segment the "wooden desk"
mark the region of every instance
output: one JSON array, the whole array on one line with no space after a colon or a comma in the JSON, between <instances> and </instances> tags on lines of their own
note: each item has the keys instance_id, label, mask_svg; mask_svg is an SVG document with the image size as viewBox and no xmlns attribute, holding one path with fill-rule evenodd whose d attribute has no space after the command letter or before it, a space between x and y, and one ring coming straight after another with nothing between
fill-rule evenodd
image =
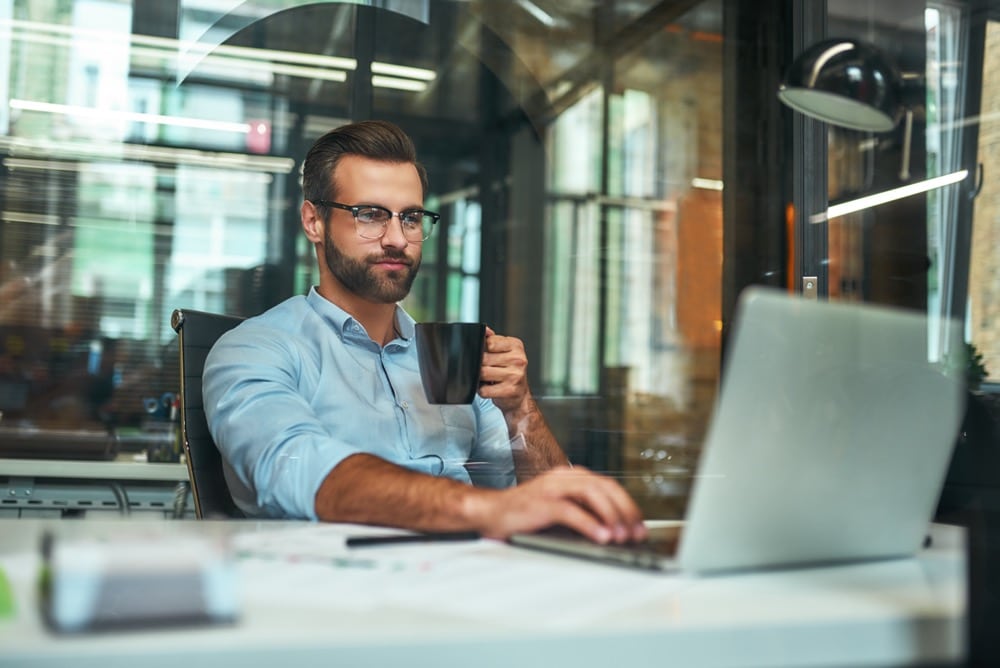
<instances>
[{"instance_id":1,"label":"wooden desk","mask_svg":"<svg viewBox=\"0 0 1000 668\"><path fill-rule=\"evenodd\" d=\"M0 564L12 580L18 615L0 623L0 666L155 667L394 666L601 666L896 666L929 662L944 666L961 659L964 652L965 575L962 529L934 526L934 544L914 559L831 567L700 578L637 572L524 550L493 541L346 550L342 538L358 528L306 523L208 522L58 522L0 520ZM36 588L38 536L45 527L93 534L102 531L150 530L151 525L162 531L229 536L240 555L235 564L243 592L241 620L230 626L135 631L76 636L54 636L39 622ZM167 550L172 536L167 532L162 539Z\"/></svg>"}]
</instances>

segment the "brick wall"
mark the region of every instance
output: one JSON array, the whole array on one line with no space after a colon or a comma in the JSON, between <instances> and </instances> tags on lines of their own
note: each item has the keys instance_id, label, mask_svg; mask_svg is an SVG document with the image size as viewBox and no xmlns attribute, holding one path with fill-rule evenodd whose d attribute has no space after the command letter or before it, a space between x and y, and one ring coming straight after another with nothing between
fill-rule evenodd
<instances>
[{"instance_id":1,"label":"brick wall","mask_svg":"<svg viewBox=\"0 0 1000 668\"><path fill-rule=\"evenodd\" d=\"M983 92L981 111L982 122L979 129L978 161L983 164L984 180L982 189L975 201L969 289L972 340L982 354L991 380L1000 381L1000 22L990 22L987 27L986 47L984 57Z\"/></svg>"}]
</instances>

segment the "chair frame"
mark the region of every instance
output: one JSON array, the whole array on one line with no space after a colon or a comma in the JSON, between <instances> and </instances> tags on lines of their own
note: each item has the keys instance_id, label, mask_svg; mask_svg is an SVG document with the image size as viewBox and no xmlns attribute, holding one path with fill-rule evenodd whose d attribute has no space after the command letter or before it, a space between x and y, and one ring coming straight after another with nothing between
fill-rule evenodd
<instances>
[{"instance_id":1,"label":"chair frame","mask_svg":"<svg viewBox=\"0 0 1000 668\"><path fill-rule=\"evenodd\" d=\"M202 375L205 359L218 337L243 321L241 317L187 309L175 309L171 317L171 325L179 339L181 443L186 460L195 507L196 517L200 519L238 518L245 517L231 497L224 477L222 458L209 430L202 400Z\"/></svg>"}]
</instances>

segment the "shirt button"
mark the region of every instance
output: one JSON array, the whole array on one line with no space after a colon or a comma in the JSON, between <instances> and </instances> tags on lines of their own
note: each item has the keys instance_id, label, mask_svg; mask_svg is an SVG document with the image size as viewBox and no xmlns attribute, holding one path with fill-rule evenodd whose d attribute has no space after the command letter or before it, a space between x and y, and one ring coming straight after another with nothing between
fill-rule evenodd
<instances>
[{"instance_id":1,"label":"shirt button","mask_svg":"<svg viewBox=\"0 0 1000 668\"><path fill-rule=\"evenodd\" d=\"M401 403L401 407L405 410L407 410L409 406L408 402L406 401L402 401Z\"/></svg>"}]
</instances>

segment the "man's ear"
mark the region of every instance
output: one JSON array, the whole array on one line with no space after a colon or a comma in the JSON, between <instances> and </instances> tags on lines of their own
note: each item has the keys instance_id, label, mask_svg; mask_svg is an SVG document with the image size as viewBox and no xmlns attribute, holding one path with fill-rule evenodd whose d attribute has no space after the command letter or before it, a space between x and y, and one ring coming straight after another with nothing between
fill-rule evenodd
<instances>
[{"instance_id":1,"label":"man's ear","mask_svg":"<svg viewBox=\"0 0 1000 668\"><path fill-rule=\"evenodd\" d=\"M312 202L307 200L302 203L300 211L301 222L306 238L313 244L320 243L324 237L324 223L315 206Z\"/></svg>"}]
</instances>

